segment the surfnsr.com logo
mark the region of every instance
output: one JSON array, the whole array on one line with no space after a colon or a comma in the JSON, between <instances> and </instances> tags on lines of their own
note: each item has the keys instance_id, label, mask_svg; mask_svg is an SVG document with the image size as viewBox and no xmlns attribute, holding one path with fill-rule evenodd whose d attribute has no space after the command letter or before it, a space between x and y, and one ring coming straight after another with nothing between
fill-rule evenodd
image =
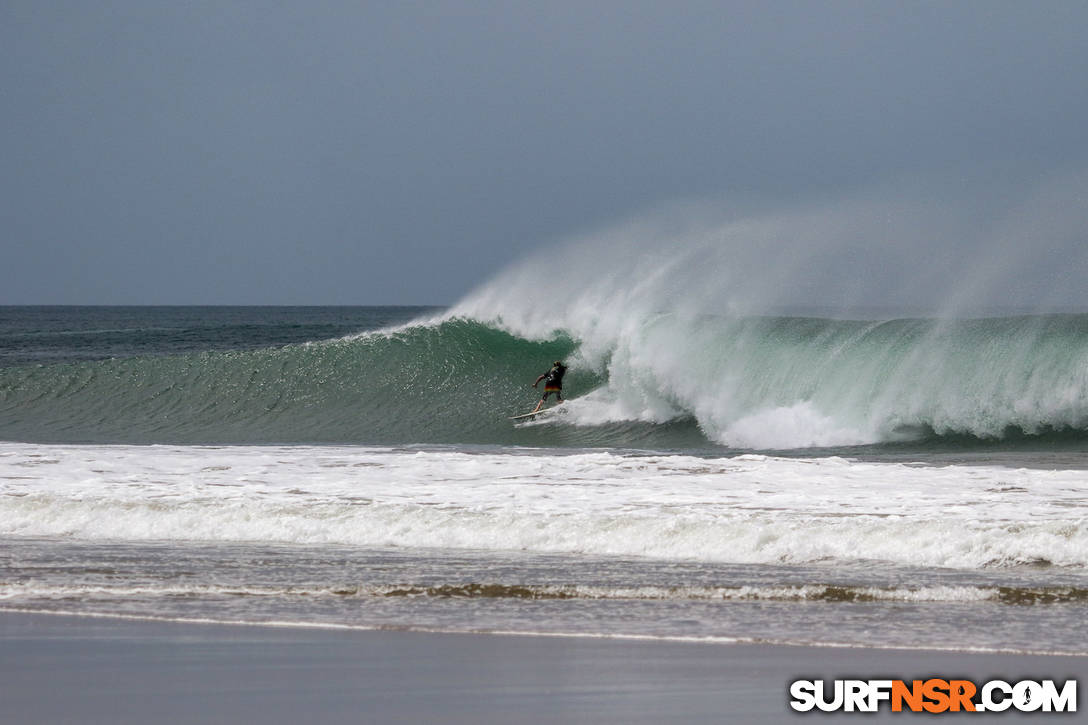
<instances>
[{"instance_id":1,"label":"surfnsr.com logo","mask_svg":"<svg viewBox=\"0 0 1088 725\"><path fill-rule=\"evenodd\" d=\"M791 709L801 712L813 711L876 712L884 705L893 712L1003 712L1011 709L1022 712L1077 712L1077 680L1067 680L1060 686L1053 680L1024 680L1012 683L1001 680L991 680L980 685L968 680L931 678L926 680L871 680L851 679L827 681L821 680L798 680L791 683L789 690Z\"/></svg>"}]
</instances>

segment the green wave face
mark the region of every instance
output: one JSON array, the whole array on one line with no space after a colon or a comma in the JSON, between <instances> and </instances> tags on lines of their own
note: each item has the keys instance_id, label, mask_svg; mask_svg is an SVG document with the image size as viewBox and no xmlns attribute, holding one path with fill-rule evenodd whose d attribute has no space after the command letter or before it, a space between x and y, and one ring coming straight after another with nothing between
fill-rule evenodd
<instances>
[{"instance_id":1,"label":"green wave face","mask_svg":"<svg viewBox=\"0 0 1088 725\"><path fill-rule=\"evenodd\" d=\"M501 331L470 322L452 321L436 326L419 326L392 333L365 334L355 338L261 350L146 357L54 366L11 368L0 371L0 437L11 440L86 442L256 443L333 442L397 443L490 442L511 435L507 416L528 410L536 403L531 383L555 358L567 356L574 345L568 341L537 343L519 340ZM593 386L599 382L592 376L571 375L580 385Z\"/></svg>"},{"instance_id":2,"label":"green wave face","mask_svg":"<svg viewBox=\"0 0 1088 725\"><path fill-rule=\"evenodd\" d=\"M575 339L562 332L547 340L527 340L493 325L458 318L332 341L246 351L212 352L0 369L0 439L43 442L469 444L691 448L722 445L734 448L777 449L916 441L942 444L1055 436L1088 441L1088 315L1058 315L952 321L914 320L867 322L803 318L685 319L662 314L606 339ZM531 410L540 394L530 383L560 357L571 365L564 385L572 414L560 422L518 426L507 417Z\"/></svg>"}]
</instances>

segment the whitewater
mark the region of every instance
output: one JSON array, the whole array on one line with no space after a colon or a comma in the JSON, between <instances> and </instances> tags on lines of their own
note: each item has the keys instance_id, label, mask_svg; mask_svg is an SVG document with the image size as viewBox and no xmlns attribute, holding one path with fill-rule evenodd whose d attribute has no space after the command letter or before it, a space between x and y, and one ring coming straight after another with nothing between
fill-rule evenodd
<instances>
[{"instance_id":1,"label":"whitewater","mask_svg":"<svg viewBox=\"0 0 1088 725\"><path fill-rule=\"evenodd\" d=\"M294 543L463 550L519 551L755 564L883 561L916 566L975 568L1024 565L1088 567L1088 524L1082 515L1084 472L973 466L926 467L899 463L865 463L837 458L779 458L754 454L720 458L602 452L477 451L315 447L32 446L0 444L0 480L4 480L3 534L136 542L149 540Z\"/></svg>"}]
</instances>

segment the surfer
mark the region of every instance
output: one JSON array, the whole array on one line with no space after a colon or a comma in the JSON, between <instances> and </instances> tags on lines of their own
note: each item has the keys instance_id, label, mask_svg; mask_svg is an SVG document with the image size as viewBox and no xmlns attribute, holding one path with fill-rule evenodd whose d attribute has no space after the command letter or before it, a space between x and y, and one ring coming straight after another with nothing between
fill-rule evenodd
<instances>
[{"instance_id":1,"label":"surfer","mask_svg":"<svg viewBox=\"0 0 1088 725\"><path fill-rule=\"evenodd\" d=\"M542 380L546 382L543 396L537 405L533 412L535 413L540 410L550 394L555 393L558 403L563 403L562 392L562 379L566 371L566 368L561 361L556 360L553 364L552 368L546 373L539 376L533 384L535 389Z\"/></svg>"}]
</instances>

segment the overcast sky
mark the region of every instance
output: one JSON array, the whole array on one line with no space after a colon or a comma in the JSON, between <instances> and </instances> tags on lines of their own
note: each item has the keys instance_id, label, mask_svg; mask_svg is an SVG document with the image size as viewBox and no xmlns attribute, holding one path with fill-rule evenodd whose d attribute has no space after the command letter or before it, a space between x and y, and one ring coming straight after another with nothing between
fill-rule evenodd
<instances>
[{"instance_id":1,"label":"overcast sky","mask_svg":"<svg viewBox=\"0 0 1088 725\"><path fill-rule=\"evenodd\" d=\"M856 208L859 199L878 197L882 204L908 198L912 209L965 210L950 224L925 224L933 248L984 250L994 229L1022 260L1036 244L1041 264L1024 262L1018 283L1024 300L1047 289L1052 301L1088 305L1088 212L1088 2L814 2L586 2L210 2L3 0L0 6L0 304L451 304L508 265L537 250L679 203L719 206L734 215ZM886 228L871 243L872 254L900 258L911 234ZM561 259L540 278L563 272Z\"/></svg>"}]
</instances>

